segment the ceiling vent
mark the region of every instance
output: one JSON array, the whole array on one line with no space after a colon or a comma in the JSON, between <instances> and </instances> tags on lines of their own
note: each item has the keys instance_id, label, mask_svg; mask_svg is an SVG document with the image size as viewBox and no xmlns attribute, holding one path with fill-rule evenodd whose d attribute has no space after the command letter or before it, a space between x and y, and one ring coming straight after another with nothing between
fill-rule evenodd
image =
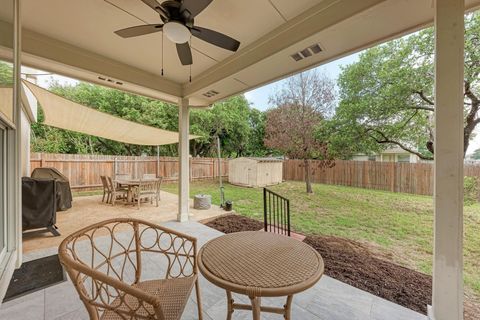
<instances>
[{"instance_id":1,"label":"ceiling vent","mask_svg":"<svg viewBox=\"0 0 480 320\"><path fill-rule=\"evenodd\" d=\"M305 58L311 57L311 56L322 52L323 50L320 46L319 44L314 44L302 50L291 55L291 58L298 62L299 61Z\"/></svg>"},{"instance_id":2,"label":"ceiling vent","mask_svg":"<svg viewBox=\"0 0 480 320\"><path fill-rule=\"evenodd\" d=\"M98 76L98 79L103 81L113 83L119 85L123 85L123 82L117 81L113 79L104 77L102 76Z\"/></svg>"},{"instance_id":3,"label":"ceiling vent","mask_svg":"<svg viewBox=\"0 0 480 320\"><path fill-rule=\"evenodd\" d=\"M205 97L210 98L220 93L214 90L211 90L203 94Z\"/></svg>"}]
</instances>

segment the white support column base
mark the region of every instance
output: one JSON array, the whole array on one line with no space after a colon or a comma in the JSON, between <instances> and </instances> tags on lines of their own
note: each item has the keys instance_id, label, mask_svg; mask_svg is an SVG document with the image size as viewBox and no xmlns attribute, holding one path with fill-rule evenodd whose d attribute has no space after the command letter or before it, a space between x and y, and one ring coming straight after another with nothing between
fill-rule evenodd
<instances>
[{"instance_id":1,"label":"white support column base","mask_svg":"<svg viewBox=\"0 0 480 320\"><path fill-rule=\"evenodd\" d=\"M433 309L431 305L428 305L427 308L427 316L428 320L435 320L435 318L433 314Z\"/></svg>"},{"instance_id":2,"label":"white support column base","mask_svg":"<svg viewBox=\"0 0 480 320\"><path fill-rule=\"evenodd\" d=\"M179 144L178 148L180 169L179 174L179 197L177 221L182 222L187 222L189 219L189 175L190 171L189 156L189 103L188 99L179 99Z\"/></svg>"}]
</instances>

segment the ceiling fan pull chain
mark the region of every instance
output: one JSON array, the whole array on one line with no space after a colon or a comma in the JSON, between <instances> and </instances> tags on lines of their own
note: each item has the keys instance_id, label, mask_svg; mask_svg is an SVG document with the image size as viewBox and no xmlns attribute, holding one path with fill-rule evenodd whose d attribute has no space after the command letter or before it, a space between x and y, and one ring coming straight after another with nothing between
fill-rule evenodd
<instances>
[{"instance_id":1,"label":"ceiling fan pull chain","mask_svg":"<svg viewBox=\"0 0 480 320\"><path fill-rule=\"evenodd\" d=\"M162 50L161 67L161 76L165 75L164 74L164 32L162 30Z\"/></svg>"}]
</instances>

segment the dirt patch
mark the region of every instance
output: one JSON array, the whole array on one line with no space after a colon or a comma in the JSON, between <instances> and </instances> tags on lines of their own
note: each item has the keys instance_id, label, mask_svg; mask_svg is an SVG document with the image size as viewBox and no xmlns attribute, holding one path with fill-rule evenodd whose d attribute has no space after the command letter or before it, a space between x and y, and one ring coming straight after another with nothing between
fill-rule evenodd
<instances>
[{"instance_id":1,"label":"dirt patch","mask_svg":"<svg viewBox=\"0 0 480 320\"><path fill-rule=\"evenodd\" d=\"M346 239L336 237L316 236L307 236L304 242L312 246L320 253L324 260L325 264L325 274L355 287L416 311L425 314L427 313L427 305L431 305L432 280L431 276L406 268L400 266L373 256L367 247L362 244Z\"/></svg>"},{"instance_id":2,"label":"dirt patch","mask_svg":"<svg viewBox=\"0 0 480 320\"><path fill-rule=\"evenodd\" d=\"M208 226L212 228L227 234L230 233L245 231L255 231L263 229L264 226L263 222L242 216L238 215L226 215L228 216L223 216L205 223Z\"/></svg>"}]
</instances>

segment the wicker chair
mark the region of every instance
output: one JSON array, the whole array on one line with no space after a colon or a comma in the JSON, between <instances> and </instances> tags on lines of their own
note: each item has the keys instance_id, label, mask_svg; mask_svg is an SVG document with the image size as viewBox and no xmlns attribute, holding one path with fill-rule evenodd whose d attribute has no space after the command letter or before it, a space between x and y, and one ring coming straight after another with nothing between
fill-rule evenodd
<instances>
[{"instance_id":1,"label":"wicker chair","mask_svg":"<svg viewBox=\"0 0 480 320\"><path fill-rule=\"evenodd\" d=\"M133 200L137 202L138 206L137 208L140 209L140 204L142 199L150 200L150 203L153 203L153 199L155 199L157 208L159 204L160 196L161 179L157 179L155 180L140 181L139 186L134 188L133 193Z\"/></svg>"},{"instance_id":2,"label":"wicker chair","mask_svg":"<svg viewBox=\"0 0 480 320\"><path fill-rule=\"evenodd\" d=\"M107 183L109 187L110 191L111 194L109 203L110 203L115 206L115 201L121 199L125 200L127 199L128 189L119 187L117 185L112 179L111 177L106 177Z\"/></svg>"},{"instance_id":3,"label":"wicker chair","mask_svg":"<svg viewBox=\"0 0 480 320\"><path fill-rule=\"evenodd\" d=\"M195 238L177 232L145 221L127 218L119 218L98 223L71 234L59 246L59 257L87 310L91 320L140 319L179 320L195 285L198 310L198 318L202 320L202 312L198 280L197 253L197 242Z\"/></svg>"}]
</instances>

